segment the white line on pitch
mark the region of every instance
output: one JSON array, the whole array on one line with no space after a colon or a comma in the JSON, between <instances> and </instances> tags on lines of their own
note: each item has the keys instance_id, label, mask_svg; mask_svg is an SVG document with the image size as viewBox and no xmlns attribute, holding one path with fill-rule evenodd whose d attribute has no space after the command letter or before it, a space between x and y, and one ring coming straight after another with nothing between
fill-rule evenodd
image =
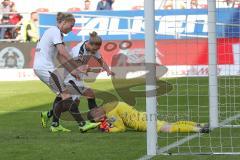
<instances>
[{"instance_id":1,"label":"white line on pitch","mask_svg":"<svg viewBox=\"0 0 240 160\"><path fill-rule=\"evenodd\" d=\"M195 133L195 134L188 136L178 141L173 143L158 150L157 151L157 155L158 155L167 151L170 149L174 148L187 142L193 139L201 136L202 135L204 134L202 133ZM240 118L240 114L233 116L226 119L220 123L219 124L220 128L221 127L236 119ZM156 156L154 156L144 155L144 156L138 159L139 160L149 160L154 157Z\"/></svg>"}]
</instances>

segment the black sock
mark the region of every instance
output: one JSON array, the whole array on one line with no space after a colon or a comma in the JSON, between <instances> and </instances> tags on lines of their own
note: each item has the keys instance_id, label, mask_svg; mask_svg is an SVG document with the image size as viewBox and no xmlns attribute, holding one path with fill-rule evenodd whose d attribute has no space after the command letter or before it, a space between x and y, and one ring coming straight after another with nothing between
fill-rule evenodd
<instances>
[{"instance_id":1,"label":"black sock","mask_svg":"<svg viewBox=\"0 0 240 160\"><path fill-rule=\"evenodd\" d=\"M55 127L59 126L59 122L52 122L51 126L52 125L54 127Z\"/></svg>"},{"instance_id":2,"label":"black sock","mask_svg":"<svg viewBox=\"0 0 240 160\"><path fill-rule=\"evenodd\" d=\"M79 124L84 121L83 116L82 118L80 111L79 113L78 105L73 101L72 101L69 107L70 107L69 110L69 111L73 117L78 123Z\"/></svg>"},{"instance_id":3,"label":"black sock","mask_svg":"<svg viewBox=\"0 0 240 160\"><path fill-rule=\"evenodd\" d=\"M55 102L53 106L53 115L52 122L58 124L59 124L59 120L62 112L63 110L63 106L64 108L62 98L58 97L57 96L55 100L57 100L53 102Z\"/></svg>"},{"instance_id":4,"label":"black sock","mask_svg":"<svg viewBox=\"0 0 240 160\"><path fill-rule=\"evenodd\" d=\"M51 118L53 114L53 110L52 109L49 111L48 112L47 114L48 118Z\"/></svg>"},{"instance_id":5,"label":"black sock","mask_svg":"<svg viewBox=\"0 0 240 160\"><path fill-rule=\"evenodd\" d=\"M47 114L48 118L49 118L53 116L53 112L54 106L62 100L62 98L60 97L56 97L53 103L52 108L50 111L49 110Z\"/></svg>"},{"instance_id":6,"label":"black sock","mask_svg":"<svg viewBox=\"0 0 240 160\"><path fill-rule=\"evenodd\" d=\"M93 109L93 108L97 107L97 105L95 99L96 98L88 98L88 104L89 110Z\"/></svg>"}]
</instances>

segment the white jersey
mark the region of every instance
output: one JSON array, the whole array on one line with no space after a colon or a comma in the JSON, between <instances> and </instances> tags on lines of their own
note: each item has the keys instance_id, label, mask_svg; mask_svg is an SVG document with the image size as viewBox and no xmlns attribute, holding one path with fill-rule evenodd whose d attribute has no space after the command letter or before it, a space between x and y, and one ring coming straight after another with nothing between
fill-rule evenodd
<instances>
[{"instance_id":1,"label":"white jersey","mask_svg":"<svg viewBox=\"0 0 240 160\"><path fill-rule=\"evenodd\" d=\"M76 46L72 48L70 54L72 58L76 58L80 56L87 55L93 55L86 50L86 45L85 47L86 40L85 42L81 42L76 45ZM99 52L96 52L94 55L97 59L101 59L101 56Z\"/></svg>"},{"instance_id":2,"label":"white jersey","mask_svg":"<svg viewBox=\"0 0 240 160\"><path fill-rule=\"evenodd\" d=\"M58 44L63 44L63 35L58 27L54 26L46 30L45 32L38 43L36 48L34 62L33 68L36 70L48 70L50 71L54 69L55 68L54 59L56 56L58 52L56 46Z\"/></svg>"}]
</instances>

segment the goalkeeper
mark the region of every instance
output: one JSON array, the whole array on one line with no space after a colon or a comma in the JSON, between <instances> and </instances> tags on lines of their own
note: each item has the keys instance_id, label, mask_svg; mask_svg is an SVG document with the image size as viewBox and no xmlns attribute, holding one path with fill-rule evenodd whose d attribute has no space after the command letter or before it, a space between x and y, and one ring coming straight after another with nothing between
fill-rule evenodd
<instances>
[{"instance_id":1,"label":"goalkeeper","mask_svg":"<svg viewBox=\"0 0 240 160\"><path fill-rule=\"evenodd\" d=\"M138 111L134 108L123 102L112 102L104 105L102 107L96 108L92 110L88 113L88 118L93 120L95 121L99 121L101 122L100 127L99 125L101 131L106 132L125 132L127 128L134 129L132 130L139 131L146 131L147 127L147 125L146 112L140 112ZM208 124L200 124L195 122L189 121L178 121L174 123L171 123L164 121L157 120L157 131L160 132L167 132L171 133L180 132L184 133L185 132L193 132L208 133L209 129Z\"/></svg>"}]
</instances>

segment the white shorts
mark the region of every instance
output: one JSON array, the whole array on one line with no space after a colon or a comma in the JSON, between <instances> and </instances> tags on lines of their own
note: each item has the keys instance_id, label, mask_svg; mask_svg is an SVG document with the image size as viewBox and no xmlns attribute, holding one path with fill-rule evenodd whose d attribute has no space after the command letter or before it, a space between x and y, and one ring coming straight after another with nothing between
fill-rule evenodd
<instances>
[{"instance_id":1,"label":"white shorts","mask_svg":"<svg viewBox=\"0 0 240 160\"><path fill-rule=\"evenodd\" d=\"M73 99L79 98L79 97L89 88L85 86L83 81L82 80L78 80L70 74L64 69L62 68L58 68L57 70L51 71L55 76L54 76L55 78L53 80L53 76L51 76L48 70L34 70L35 74L39 77L39 79L47 85L52 91L58 95L59 94L63 91L66 91L70 93L68 94L71 94Z\"/></svg>"}]
</instances>

